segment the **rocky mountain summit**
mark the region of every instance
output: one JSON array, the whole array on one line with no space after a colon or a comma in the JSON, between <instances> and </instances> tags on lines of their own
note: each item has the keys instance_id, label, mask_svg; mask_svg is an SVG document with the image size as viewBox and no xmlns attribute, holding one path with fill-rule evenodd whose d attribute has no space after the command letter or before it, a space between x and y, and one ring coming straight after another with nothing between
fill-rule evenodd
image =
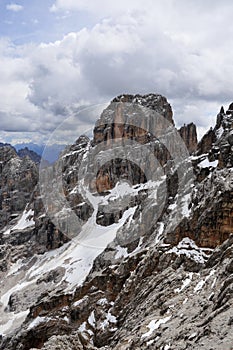
<instances>
[{"instance_id":1,"label":"rocky mountain summit","mask_svg":"<svg viewBox=\"0 0 233 350\"><path fill-rule=\"evenodd\" d=\"M39 164L41 161L41 156L39 155L35 152L31 150L27 147L26 147L22 149L21 149L17 152L20 158L23 158L28 157L32 160L37 164Z\"/></svg>"},{"instance_id":2,"label":"rocky mountain summit","mask_svg":"<svg viewBox=\"0 0 233 350\"><path fill-rule=\"evenodd\" d=\"M174 350L178 349L233 350L233 197L233 135L233 103L225 113L223 107L217 116L216 125L207 132L198 144L197 140L196 127L192 122L176 130L171 107L166 98L160 95L123 95L115 98L99 117L94 128L92 140L82 134L74 144L66 148L55 165L39 171L34 162L26 157L22 159L8 146L0 148L1 197L0 266L0 350L52 350L67 349L136 350L145 349Z\"/></svg>"}]
</instances>

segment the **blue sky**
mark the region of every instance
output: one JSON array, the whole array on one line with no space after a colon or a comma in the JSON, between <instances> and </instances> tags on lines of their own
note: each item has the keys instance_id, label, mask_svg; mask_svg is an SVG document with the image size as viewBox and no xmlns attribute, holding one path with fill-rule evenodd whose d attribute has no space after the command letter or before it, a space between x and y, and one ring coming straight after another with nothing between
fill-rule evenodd
<instances>
[{"instance_id":1,"label":"blue sky","mask_svg":"<svg viewBox=\"0 0 233 350\"><path fill-rule=\"evenodd\" d=\"M159 93L165 95L172 105L177 126L193 121L197 124L200 135L213 124L217 113L222 104L226 107L233 99L233 87L231 83L233 72L233 48L230 41L233 36L233 26L232 22L233 8L232 0L219 1L215 0L119 0L115 2L104 0L35 0L13 1L1 0L0 8L0 141L16 142L30 140L37 142L44 142L62 122L85 106L106 103L120 93ZM77 126L80 131L92 127L98 112L81 115L77 119ZM71 131L67 129L62 134L69 136Z\"/></svg>"},{"instance_id":2,"label":"blue sky","mask_svg":"<svg viewBox=\"0 0 233 350\"><path fill-rule=\"evenodd\" d=\"M42 1L38 0L32 0L12 2L5 0L0 1L0 32L1 36L10 37L14 44L19 45L31 42L39 43L42 42L46 42L46 43L61 39L64 35L72 31L78 31L87 25L91 27L92 21L91 17L87 12L83 12L80 15L76 12L66 10L59 13L51 11L52 6L55 2L51 0Z\"/></svg>"}]
</instances>

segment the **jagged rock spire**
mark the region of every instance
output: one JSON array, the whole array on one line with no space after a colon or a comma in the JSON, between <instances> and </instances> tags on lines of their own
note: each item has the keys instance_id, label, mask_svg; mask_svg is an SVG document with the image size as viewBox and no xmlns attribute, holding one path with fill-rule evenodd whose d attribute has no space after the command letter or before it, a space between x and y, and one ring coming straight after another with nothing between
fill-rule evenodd
<instances>
[{"instance_id":1,"label":"jagged rock spire","mask_svg":"<svg viewBox=\"0 0 233 350\"><path fill-rule=\"evenodd\" d=\"M223 105L222 107L221 105L220 114L224 114L225 113Z\"/></svg>"}]
</instances>

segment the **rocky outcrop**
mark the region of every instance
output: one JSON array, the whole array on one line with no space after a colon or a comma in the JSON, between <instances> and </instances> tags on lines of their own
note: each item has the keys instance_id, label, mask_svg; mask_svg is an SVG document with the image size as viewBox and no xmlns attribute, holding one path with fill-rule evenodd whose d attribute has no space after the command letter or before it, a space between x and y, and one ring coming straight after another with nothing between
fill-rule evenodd
<instances>
[{"instance_id":1,"label":"rocky outcrop","mask_svg":"<svg viewBox=\"0 0 233 350\"><path fill-rule=\"evenodd\" d=\"M190 241L186 241L175 249L168 246L146 250L127 257L117 265L99 271L98 276L94 277L94 270L82 288L77 290L74 296L66 296L58 295L54 298L44 297L37 307L32 309L22 332L18 337L3 341L1 349L20 349L20 346L27 350L33 347L49 350L56 344L58 349L74 349L74 343L82 349L160 349L172 344L174 349L205 349L212 348L218 350L224 349L231 350L232 340L231 328L232 324L231 309L233 300L231 291L232 286L233 240L231 236L225 243L212 252L209 256Z\"/></svg>"},{"instance_id":2,"label":"rocky outcrop","mask_svg":"<svg viewBox=\"0 0 233 350\"><path fill-rule=\"evenodd\" d=\"M23 211L30 200L31 194L33 192L34 188L38 181L38 169L35 163L28 158L21 159L13 148L8 146L0 148L0 230L12 221L14 219Z\"/></svg>"},{"instance_id":3,"label":"rocky outcrop","mask_svg":"<svg viewBox=\"0 0 233 350\"><path fill-rule=\"evenodd\" d=\"M232 103L225 113L223 108L221 108L220 112L217 116L216 125L213 130L212 128L205 134L200 142L199 141L197 154L202 155L200 154L209 153L209 160L218 160L219 162L218 166L221 168L228 167L232 167L233 165L232 146L233 148L233 116Z\"/></svg>"},{"instance_id":4,"label":"rocky outcrop","mask_svg":"<svg viewBox=\"0 0 233 350\"><path fill-rule=\"evenodd\" d=\"M188 237L195 241L199 247L208 248L215 248L220 245L226 240L228 239L233 230L233 195L232 186L228 184L232 181L232 172L225 169L217 174L211 174L202 182L196 187L196 192L192 199L192 203L196 204L193 214L190 218L184 218L175 231L168 232L165 242L176 246L184 237Z\"/></svg>"},{"instance_id":5,"label":"rocky outcrop","mask_svg":"<svg viewBox=\"0 0 233 350\"><path fill-rule=\"evenodd\" d=\"M186 145L187 148L191 155L193 153L197 150L197 136L196 125L193 123L189 123L191 124L185 125L179 129L179 132Z\"/></svg>"},{"instance_id":6,"label":"rocky outcrop","mask_svg":"<svg viewBox=\"0 0 233 350\"><path fill-rule=\"evenodd\" d=\"M166 119L174 126L173 114L171 106L168 102L166 98L166 97L163 96L158 94L150 93L152 94L143 95L135 94L137 95L124 94L120 95L112 100L113 103L120 103L118 102L137 104L148 109L154 110L155 111L160 114Z\"/></svg>"},{"instance_id":7,"label":"rocky outcrop","mask_svg":"<svg viewBox=\"0 0 233 350\"><path fill-rule=\"evenodd\" d=\"M93 140L94 145L104 142L111 145L111 140L122 139L132 139L142 144L147 143L155 137L148 132L149 127L154 134L165 125L159 125L159 120L156 120L156 125L147 126L145 116L148 111L151 110L159 114L169 122L174 127L174 123L172 109L166 98L160 95L152 94L147 95L121 95L113 99L110 105L102 114L95 126ZM133 123L136 119L135 114L134 117L127 116L126 111L120 107L129 105L132 106L140 106L141 108L136 109L133 111L138 113L137 123ZM129 110L132 114L133 109ZM140 113L142 116L140 119Z\"/></svg>"},{"instance_id":8,"label":"rocky outcrop","mask_svg":"<svg viewBox=\"0 0 233 350\"><path fill-rule=\"evenodd\" d=\"M198 147L198 154L205 154L209 152L212 148L212 145L216 142L217 138L215 133L213 129L211 128L203 137L201 141L199 142Z\"/></svg>"},{"instance_id":9,"label":"rocky outcrop","mask_svg":"<svg viewBox=\"0 0 233 350\"><path fill-rule=\"evenodd\" d=\"M214 248L220 245L229 237L233 230L232 181L232 169L233 163L232 148L233 118L232 103L226 113L222 107L220 112L217 116L216 125L208 131L198 145L198 149L193 161L197 181L196 188L192 195L192 200L189 207L193 207L192 215L182 221L175 231L168 232L166 242L172 244L177 244L185 237L189 237L195 241L199 247ZM217 167L216 171L213 167Z\"/></svg>"},{"instance_id":10,"label":"rocky outcrop","mask_svg":"<svg viewBox=\"0 0 233 350\"><path fill-rule=\"evenodd\" d=\"M39 164L41 161L41 156L39 155L35 152L31 150L30 150L26 147L22 149L21 149L17 152L20 158L23 158L28 157L34 162L37 164Z\"/></svg>"},{"instance_id":11,"label":"rocky outcrop","mask_svg":"<svg viewBox=\"0 0 233 350\"><path fill-rule=\"evenodd\" d=\"M146 145L150 144L151 152L163 167L171 158L171 154L176 152L177 141L175 131L172 109L166 98L160 95L149 94L147 95L121 95L114 99L111 103L103 112L97 121L94 129L93 142L93 146L98 146L102 151L114 147L124 147L125 152L121 157L112 159L104 164L98 171L96 178L96 188L99 193L103 193L113 188L121 178L126 179L133 185L146 182L146 170L150 168L151 164L143 165L144 158L140 160L140 164L134 163L134 159L130 159L129 151L127 153L127 141L131 142L132 147L136 149L138 145ZM190 152L196 148L196 129L194 124L190 124L187 128L182 129L182 134L185 141Z\"/></svg>"}]
</instances>

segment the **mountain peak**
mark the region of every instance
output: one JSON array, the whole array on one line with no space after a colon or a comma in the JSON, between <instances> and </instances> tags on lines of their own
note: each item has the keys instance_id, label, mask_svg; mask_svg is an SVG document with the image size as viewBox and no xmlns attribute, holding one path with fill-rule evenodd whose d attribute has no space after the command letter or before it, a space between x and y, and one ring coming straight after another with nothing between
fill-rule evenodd
<instances>
[{"instance_id":1,"label":"mountain peak","mask_svg":"<svg viewBox=\"0 0 233 350\"><path fill-rule=\"evenodd\" d=\"M168 121L174 125L173 114L171 106L168 102L166 97L165 97L160 94L151 93L143 95L138 94L132 95L134 94L123 94L116 97L112 100L112 103L122 102L131 103L135 103L147 108L154 110L158 113L165 117Z\"/></svg>"},{"instance_id":2,"label":"mountain peak","mask_svg":"<svg viewBox=\"0 0 233 350\"><path fill-rule=\"evenodd\" d=\"M32 150L31 150L27 147L21 149L17 152L20 158L28 157L32 160L37 164L39 164L41 161L41 156L37 154L37 153Z\"/></svg>"}]
</instances>

